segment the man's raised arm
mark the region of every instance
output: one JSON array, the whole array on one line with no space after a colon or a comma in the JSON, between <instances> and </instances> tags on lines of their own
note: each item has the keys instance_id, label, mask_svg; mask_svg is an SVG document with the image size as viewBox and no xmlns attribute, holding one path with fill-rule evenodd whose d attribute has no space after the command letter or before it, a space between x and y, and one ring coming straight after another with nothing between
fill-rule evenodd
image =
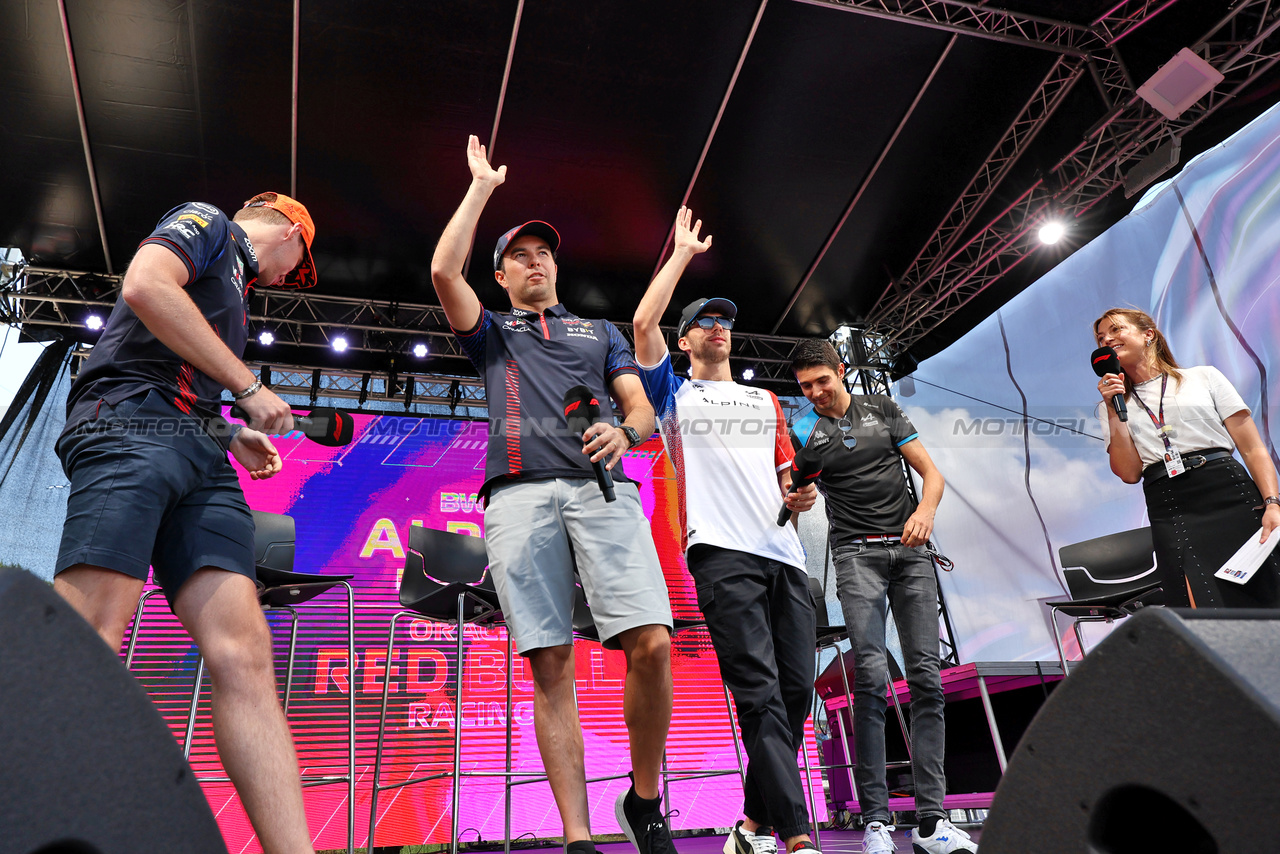
<instances>
[{"instance_id":1,"label":"man's raised arm","mask_svg":"<svg viewBox=\"0 0 1280 854\"><path fill-rule=\"evenodd\" d=\"M474 134L468 139L467 158L472 176L472 182L463 200L441 235L432 260L431 272L433 284L449 322L454 329L465 332L474 328L481 317L481 305L473 290L463 276L463 268L480 215L494 188L505 181L506 166L493 169L488 162L485 148Z\"/></svg>"},{"instance_id":2,"label":"man's raised arm","mask_svg":"<svg viewBox=\"0 0 1280 854\"><path fill-rule=\"evenodd\" d=\"M673 250L670 258L651 282L633 317L633 329L636 359L643 366L654 366L660 362L667 350L659 325L681 275L694 255L704 252L711 246L712 238L709 234L700 242L697 235L703 225L701 219L691 226L692 212L683 205L677 215Z\"/></svg>"}]
</instances>

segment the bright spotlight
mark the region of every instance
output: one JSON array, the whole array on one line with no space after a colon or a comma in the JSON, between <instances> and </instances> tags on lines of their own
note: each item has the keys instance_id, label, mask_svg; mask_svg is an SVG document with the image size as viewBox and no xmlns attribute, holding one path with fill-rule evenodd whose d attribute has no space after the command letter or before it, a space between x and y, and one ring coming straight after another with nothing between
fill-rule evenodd
<instances>
[{"instance_id":1,"label":"bright spotlight","mask_svg":"<svg viewBox=\"0 0 1280 854\"><path fill-rule=\"evenodd\" d=\"M1054 220L1048 222L1042 226L1038 233L1039 239L1043 244L1050 245L1056 244L1064 236L1066 229L1065 225L1059 221Z\"/></svg>"},{"instance_id":2,"label":"bright spotlight","mask_svg":"<svg viewBox=\"0 0 1280 854\"><path fill-rule=\"evenodd\" d=\"M746 381L754 380L755 372L753 368L748 367L743 369L742 374L742 379Z\"/></svg>"},{"instance_id":3,"label":"bright spotlight","mask_svg":"<svg viewBox=\"0 0 1280 854\"><path fill-rule=\"evenodd\" d=\"M418 358L425 358L428 353L428 346L424 343L418 343L414 345L412 352L414 356Z\"/></svg>"},{"instance_id":4,"label":"bright spotlight","mask_svg":"<svg viewBox=\"0 0 1280 854\"><path fill-rule=\"evenodd\" d=\"M339 336L333 339L331 343L332 349L338 352L345 352L348 348L348 343L345 337Z\"/></svg>"},{"instance_id":5,"label":"bright spotlight","mask_svg":"<svg viewBox=\"0 0 1280 854\"><path fill-rule=\"evenodd\" d=\"M274 334L269 330L264 329L259 334L258 341L261 345L268 346L274 343L275 339Z\"/></svg>"},{"instance_id":6,"label":"bright spotlight","mask_svg":"<svg viewBox=\"0 0 1280 854\"><path fill-rule=\"evenodd\" d=\"M104 325L104 322L101 316L97 314L89 314L85 320L85 324L88 329L94 331L98 331L102 329Z\"/></svg>"}]
</instances>

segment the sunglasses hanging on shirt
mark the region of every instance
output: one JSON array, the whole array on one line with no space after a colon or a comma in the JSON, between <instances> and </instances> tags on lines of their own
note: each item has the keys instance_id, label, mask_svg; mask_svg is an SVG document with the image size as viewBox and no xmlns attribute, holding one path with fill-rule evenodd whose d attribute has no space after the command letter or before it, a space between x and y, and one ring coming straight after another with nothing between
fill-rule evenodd
<instances>
[{"instance_id":1,"label":"sunglasses hanging on shirt","mask_svg":"<svg viewBox=\"0 0 1280 854\"><path fill-rule=\"evenodd\" d=\"M846 448L851 450L857 445L857 437L851 434L853 424L846 415L838 420L837 425L843 434L843 443Z\"/></svg>"}]
</instances>

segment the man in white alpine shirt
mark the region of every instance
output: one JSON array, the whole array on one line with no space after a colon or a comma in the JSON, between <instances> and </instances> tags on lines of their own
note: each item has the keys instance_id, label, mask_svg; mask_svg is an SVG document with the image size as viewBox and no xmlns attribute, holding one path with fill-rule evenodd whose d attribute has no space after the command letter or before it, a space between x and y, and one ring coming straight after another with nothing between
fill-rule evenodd
<instances>
[{"instance_id":1,"label":"man in white alpine shirt","mask_svg":"<svg viewBox=\"0 0 1280 854\"><path fill-rule=\"evenodd\" d=\"M634 316L635 353L645 388L656 410L663 439L677 476L682 542L724 681L733 695L748 758L743 813L724 845L725 854L774 854L774 828L789 852L816 849L808 834L810 823L797 761L812 700L816 625L802 546L793 525L778 526L777 517L782 500L795 512L808 510L817 498L813 484L788 495L792 451L780 403L771 392L734 383L728 361L736 305L724 298L698 299L685 308L679 324L679 348L690 355L691 379L675 377L659 323L688 262L711 246L711 235L700 241L701 220L691 227L692 213L682 206L677 217L673 254L650 285Z\"/></svg>"}]
</instances>

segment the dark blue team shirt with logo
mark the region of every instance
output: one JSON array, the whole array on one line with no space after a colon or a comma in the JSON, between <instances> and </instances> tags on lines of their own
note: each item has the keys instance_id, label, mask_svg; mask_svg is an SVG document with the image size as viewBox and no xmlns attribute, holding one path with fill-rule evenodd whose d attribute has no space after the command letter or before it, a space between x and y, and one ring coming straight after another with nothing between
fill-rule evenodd
<instances>
[{"instance_id":1,"label":"dark blue team shirt with logo","mask_svg":"<svg viewBox=\"0 0 1280 854\"><path fill-rule=\"evenodd\" d=\"M612 422L608 387L614 378L625 373L639 374L630 347L615 326L607 321L582 319L557 303L540 314L512 307L510 313L500 314L484 309L477 327L467 332L453 331L467 355L484 378L490 423L485 479L481 494L485 496L504 480L565 477L595 477L588 456L582 452L581 435L568 432L563 411L564 392L577 385L586 385L601 404L603 421ZM620 465L611 470L614 481L628 481Z\"/></svg>"},{"instance_id":2,"label":"dark blue team shirt with logo","mask_svg":"<svg viewBox=\"0 0 1280 854\"><path fill-rule=\"evenodd\" d=\"M71 388L68 403L67 431L95 417L100 400L113 406L128 398L155 388L185 414L221 422L222 385L191 365L159 341L121 298L117 301L101 335ZM184 288L218 336L237 357L243 356L248 334L248 299L259 274L256 254L243 229L214 206L193 201L170 210L141 245L156 243L173 252L188 270ZM215 434L228 436L225 426Z\"/></svg>"}]
</instances>

